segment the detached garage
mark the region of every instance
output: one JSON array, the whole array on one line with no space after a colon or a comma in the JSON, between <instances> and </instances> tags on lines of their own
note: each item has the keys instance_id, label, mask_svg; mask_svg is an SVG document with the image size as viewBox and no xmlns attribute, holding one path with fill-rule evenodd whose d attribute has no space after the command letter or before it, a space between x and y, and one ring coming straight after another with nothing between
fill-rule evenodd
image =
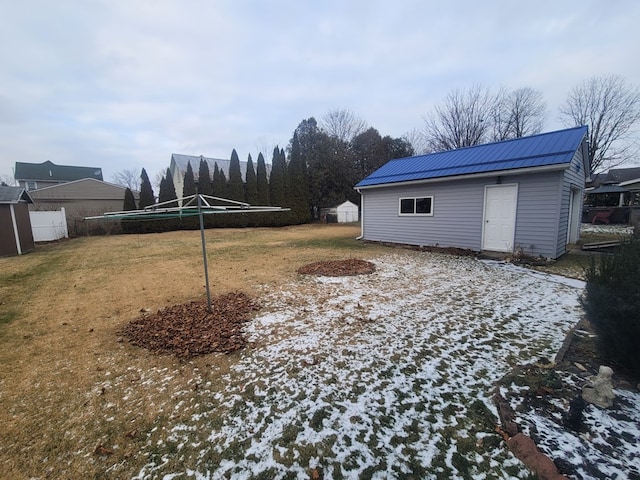
<instances>
[{"instance_id":1,"label":"detached garage","mask_svg":"<svg viewBox=\"0 0 640 480\"><path fill-rule=\"evenodd\" d=\"M29 215L28 204L33 203L33 201L25 189L21 187L0 186L0 257L19 255L32 251L35 247Z\"/></svg>"},{"instance_id":2,"label":"detached garage","mask_svg":"<svg viewBox=\"0 0 640 480\"><path fill-rule=\"evenodd\" d=\"M366 240L425 246L455 247L478 251L512 252L521 251L525 254L555 259L566 253L568 244L577 242L579 235L580 217L585 181L590 171L587 143L587 127L583 126L538 135L432 154L392 160L355 185L361 196L362 222L362 238Z\"/></svg>"}]
</instances>

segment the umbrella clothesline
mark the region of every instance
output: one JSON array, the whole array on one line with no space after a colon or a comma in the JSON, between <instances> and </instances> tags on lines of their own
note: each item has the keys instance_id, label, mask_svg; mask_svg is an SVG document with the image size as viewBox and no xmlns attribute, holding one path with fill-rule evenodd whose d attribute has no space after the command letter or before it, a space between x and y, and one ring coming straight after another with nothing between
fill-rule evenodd
<instances>
[{"instance_id":1,"label":"umbrella clothesline","mask_svg":"<svg viewBox=\"0 0 640 480\"><path fill-rule=\"evenodd\" d=\"M176 218L192 216L199 216L203 259L206 287L208 311L212 311L208 271L203 215L207 214L277 212L289 211L291 209L273 206L253 206L247 203L223 198L200 194L196 194L178 199L157 203L138 210L133 210L113 212L107 212L102 215L85 217L84 220L129 219L138 219L147 220Z\"/></svg>"}]
</instances>

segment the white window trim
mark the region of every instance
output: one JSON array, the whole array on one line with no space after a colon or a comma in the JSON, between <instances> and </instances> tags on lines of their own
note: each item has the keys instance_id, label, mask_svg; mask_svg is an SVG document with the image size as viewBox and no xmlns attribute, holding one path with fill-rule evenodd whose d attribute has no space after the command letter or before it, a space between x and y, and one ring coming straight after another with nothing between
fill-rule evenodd
<instances>
[{"instance_id":1,"label":"white window trim","mask_svg":"<svg viewBox=\"0 0 640 480\"><path fill-rule=\"evenodd\" d=\"M434 199L433 195L424 195L426 196L404 197L400 197L398 200L398 216L433 216L434 206ZM417 199L422 199L427 198L431 200L431 209L430 213L415 213L415 205ZM403 200L414 200L414 213L401 213L401 205Z\"/></svg>"}]
</instances>

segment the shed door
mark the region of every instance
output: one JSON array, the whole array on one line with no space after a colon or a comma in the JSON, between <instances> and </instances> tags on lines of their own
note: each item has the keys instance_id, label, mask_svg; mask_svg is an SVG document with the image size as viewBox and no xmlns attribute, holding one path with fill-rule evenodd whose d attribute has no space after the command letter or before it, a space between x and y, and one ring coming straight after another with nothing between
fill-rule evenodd
<instances>
[{"instance_id":1,"label":"shed door","mask_svg":"<svg viewBox=\"0 0 640 480\"><path fill-rule=\"evenodd\" d=\"M516 213L518 188L517 184L512 185L494 185L485 187L485 201L482 250L506 252L512 252L514 247Z\"/></svg>"}]
</instances>

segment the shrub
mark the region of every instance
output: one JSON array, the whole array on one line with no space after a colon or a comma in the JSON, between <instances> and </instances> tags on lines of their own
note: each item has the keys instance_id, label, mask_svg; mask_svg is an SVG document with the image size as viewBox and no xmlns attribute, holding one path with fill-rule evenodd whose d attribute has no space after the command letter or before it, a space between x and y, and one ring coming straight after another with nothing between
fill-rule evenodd
<instances>
[{"instance_id":1,"label":"shrub","mask_svg":"<svg viewBox=\"0 0 640 480\"><path fill-rule=\"evenodd\" d=\"M611 255L603 255L597 262L593 257L586 271L586 294L583 303L588 318L596 331L599 349L606 358L640 376L640 351L637 347L640 343L640 238L636 236L624 241Z\"/></svg>"}]
</instances>

